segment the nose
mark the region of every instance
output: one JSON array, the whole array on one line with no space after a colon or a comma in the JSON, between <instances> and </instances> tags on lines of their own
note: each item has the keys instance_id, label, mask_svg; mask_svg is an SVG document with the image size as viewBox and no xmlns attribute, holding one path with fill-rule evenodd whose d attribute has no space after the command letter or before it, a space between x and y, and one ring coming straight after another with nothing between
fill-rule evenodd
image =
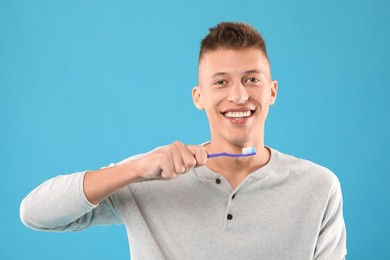
<instances>
[{"instance_id":1,"label":"nose","mask_svg":"<svg viewBox=\"0 0 390 260\"><path fill-rule=\"evenodd\" d=\"M228 98L227 96L228 101L233 102L237 104L245 104L249 98L249 96L246 88L243 84L239 83L238 84L234 84L229 91Z\"/></svg>"}]
</instances>

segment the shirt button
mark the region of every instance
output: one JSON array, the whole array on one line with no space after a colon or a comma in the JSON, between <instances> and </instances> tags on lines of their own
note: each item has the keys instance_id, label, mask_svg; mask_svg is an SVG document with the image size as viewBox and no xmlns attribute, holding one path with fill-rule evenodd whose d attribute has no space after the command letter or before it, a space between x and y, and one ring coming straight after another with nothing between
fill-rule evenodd
<instances>
[{"instance_id":1,"label":"shirt button","mask_svg":"<svg viewBox=\"0 0 390 260\"><path fill-rule=\"evenodd\" d=\"M221 182L222 181L218 178L215 180L216 184L220 184Z\"/></svg>"},{"instance_id":2,"label":"shirt button","mask_svg":"<svg viewBox=\"0 0 390 260\"><path fill-rule=\"evenodd\" d=\"M232 197L233 200L235 198L235 194L233 194Z\"/></svg>"},{"instance_id":3,"label":"shirt button","mask_svg":"<svg viewBox=\"0 0 390 260\"><path fill-rule=\"evenodd\" d=\"M227 217L228 220L232 220L233 216L230 214L228 214Z\"/></svg>"}]
</instances>

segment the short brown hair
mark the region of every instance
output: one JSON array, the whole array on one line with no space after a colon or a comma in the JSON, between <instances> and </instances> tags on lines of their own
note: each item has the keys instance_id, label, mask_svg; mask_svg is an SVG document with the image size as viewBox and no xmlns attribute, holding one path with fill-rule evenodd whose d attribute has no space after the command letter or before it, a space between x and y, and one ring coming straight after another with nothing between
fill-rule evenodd
<instances>
[{"instance_id":1,"label":"short brown hair","mask_svg":"<svg viewBox=\"0 0 390 260\"><path fill-rule=\"evenodd\" d=\"M201 46L199 56L199 61L204 53L209 51L213 51L219 49L231 49L236 50L251 47L256 47L263 51L268 60L268 56L266 50L265 42L263 38L259 32L253 27L249 25L244 23L230 22L221 22L216 26L209 29L209 33L201 42Z\"/></svg>"}]
</instances>

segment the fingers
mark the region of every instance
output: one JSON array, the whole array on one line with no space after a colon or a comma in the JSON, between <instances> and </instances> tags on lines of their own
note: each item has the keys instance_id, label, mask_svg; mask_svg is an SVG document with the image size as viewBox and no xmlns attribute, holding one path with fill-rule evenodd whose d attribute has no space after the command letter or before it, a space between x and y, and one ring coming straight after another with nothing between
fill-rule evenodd
<instances>
[{"instance_id":1,"label":"fingers","mask_svg":"<svg viewBox=\"0 0 390 260\"><path fill-rule=\"evenodd\" d=\"M197 165L195 164L197 164L196 158L192 151L185 145L182 143L177 141L173 144L178 148L178 153L180 153L178 156L181 158L174 162L177 163L180 170L180 172L176 172L180 174L187 172Z\"/></svg>"},{"instance_id":2,"label":"fingers","mask_svg":"<svg viewBox=\"0 0 390 260\"><path fill-rule=\"evenodd\" d=\"M175 174L182 174L187 171L186 170L186 169L183 156L184 151L182 151L184 148L182 143L178 142L175 142L171 145L172 149L172 156Z\"/></svg>"},{"instance_id":3,"label":"fingers","mask_svg":"<svg viewBox=\"0 0 390 260\"><path fill-rule=\"evenodd\" d=\"M207 160L207 154L205 148L202 146L186 146L181 142L177 141L167 147L166 146L165 156L160 157L161 159L166 161L160 161L161 171L161 177L164 179L171 179L176 177L189 171L195 167L204 166Z\"/></svg>"},{"instance_id":4,"label":"fingers","mask_svg":"<svg viewBox=\"0 0 390 260\"><path fill-rule=\"evenodd\" d=\"M173 153L169 152L165 152L163 151L158 159L159 160L158 164L160 165L160 169L161 177L164 179L170 179L175 178L177 174L175 165L174 160L175 160L174 157Z\"/></svg>"},{"instance_id":5,"label":"fingers","mask_svg":"<svg viewBox=\"0 0 390 260\"><path fill-rule=\"evenodd\" d=\"M200 145L196 146L188 146L188 147L193 154L194 154L196 162L196 164L195 166L197 167L205 165L207 161L207 152L204 146L199 146Z\"/></svg>"}]
</instances>

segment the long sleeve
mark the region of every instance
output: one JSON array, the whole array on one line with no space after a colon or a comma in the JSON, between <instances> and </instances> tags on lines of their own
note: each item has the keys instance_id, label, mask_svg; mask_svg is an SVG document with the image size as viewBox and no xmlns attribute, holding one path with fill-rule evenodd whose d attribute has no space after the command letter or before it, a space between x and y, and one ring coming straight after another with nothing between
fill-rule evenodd
<instances>
[{"instance_id":1,"label":"long sleeve","mask_svg":"<svg viewBox=\"0 0 390 260\"><path fill-rule=\"evenodd\" d=\"M340 184L336 178L330 190L324 214L320 232L317 242L317 244L314 256L314 260L331 259L344 259L347 252L346 247L346 232L342 209L342 196Z\"/></svg>"},{"instance_id":2,"label":"long sleeve","mask_svg":"<svg viewBox=\"0 0 390 260\"><path fill-rule=\"evenodd\" d=\"M121 223L121 219L116 215L114 206L110 198L103 201L98 205L93 205L86 199L83 188L84 176L85 172L78 172L73 174L58 176L45 182L32 191L21 203L20 208L20 216L23 223L27 226L33 229L45 231L77 231L86 228L90 226L99 225L117 224Z\"/></svg>"}]
</instances>

